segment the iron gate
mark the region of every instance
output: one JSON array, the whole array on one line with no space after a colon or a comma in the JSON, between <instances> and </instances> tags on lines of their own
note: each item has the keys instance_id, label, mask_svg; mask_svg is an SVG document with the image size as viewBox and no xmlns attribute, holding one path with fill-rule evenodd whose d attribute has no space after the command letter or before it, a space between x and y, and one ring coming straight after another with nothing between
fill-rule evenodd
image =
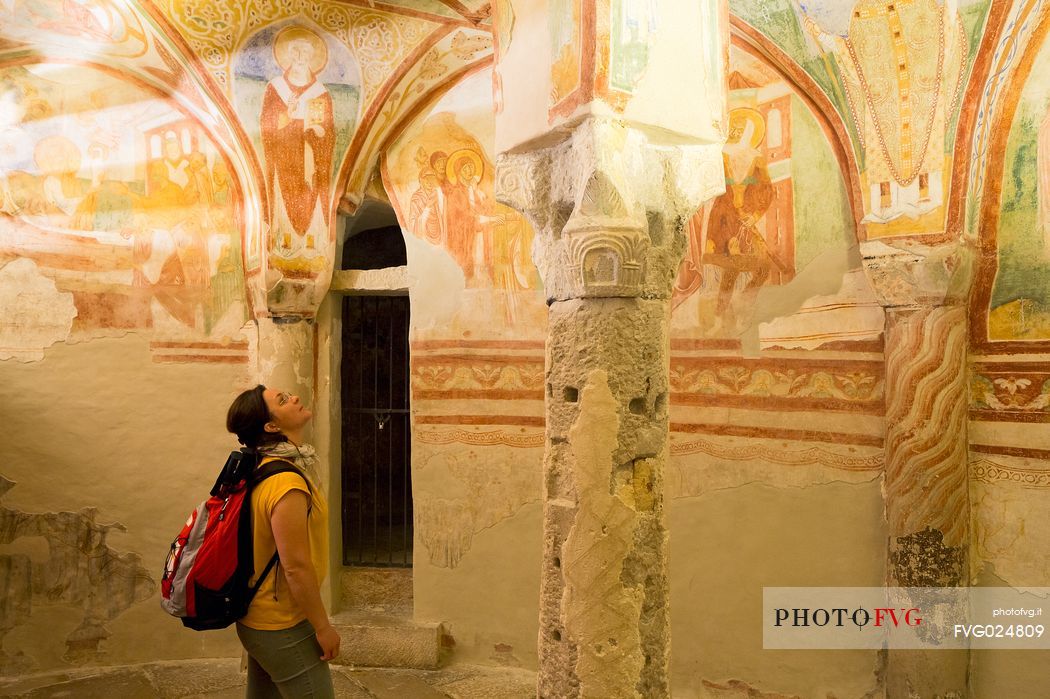
<instances>
[{"instance_id":1,"label":"iron gate","mask_svg":"<svg viewBox=\"0 0 1050 699\"><path fill-rule=\"evenodd\" d=\"M347 296L344 301L343 315L342 402L342 513L344 565L410 567L412 563L413 521L411 486L409 412L409 300L407 296Z\"/></svg>"}]
</instances>

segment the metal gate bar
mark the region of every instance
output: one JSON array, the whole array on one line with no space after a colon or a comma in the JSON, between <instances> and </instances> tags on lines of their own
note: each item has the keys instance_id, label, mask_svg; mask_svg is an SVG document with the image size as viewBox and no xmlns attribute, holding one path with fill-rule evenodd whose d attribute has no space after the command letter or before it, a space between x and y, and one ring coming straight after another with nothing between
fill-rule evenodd
<instances>
[{"instance_id":1,"label":"metal gate bar","mask_svg":"<svg viewBox=\"0 0 1050 699\"><path fill-rule=\"evenodd\" d=\"M343 420L343 565L410 567L412 563L412 519L409 406L408 298L403 296L351 296L344 299L342 380Z\"/></svg>"}]
</instances>

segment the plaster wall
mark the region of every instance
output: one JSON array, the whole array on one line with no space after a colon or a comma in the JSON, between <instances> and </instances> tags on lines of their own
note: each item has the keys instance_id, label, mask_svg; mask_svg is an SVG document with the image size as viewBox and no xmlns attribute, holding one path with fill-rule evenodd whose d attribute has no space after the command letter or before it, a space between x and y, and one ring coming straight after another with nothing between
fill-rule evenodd
<instances>
[{"instance_id":1,"label":"plaster wall","mask_svg":"<svg viewBox=\"0 0 1050 699\"><path fill-rule=\"evenodd\" d=\"M5 444L6 457L0 475L14 483L0 505L5 523L0 559L28 557L31 575L18 579L5 569L2 660L5 675L82 664L125 664L168 658L236 656L239 645L232 630L202 634L189 631L159 609L159 582L167 550L189 512L205 497L219 466L236 443L224 430L225 411L236 392L248 383L246 365L157 363L151 360L148 339L133 334L125 337L55 345L38 362L22 364L9 361L0 363L0 383L5 422L13 438ZM13 521L23 520L22 535ZM99 528L109 528L101 542Z\"/></svg>"},{"instance_id":2,"label":"plaster wall","mask_svg":"<svg viewBox=\"0 0 1050 699\"><path fill-rule=\"evenodd\" d=\"M332 240L316 239L323 261L298 248L270 261L261 223L272 192L260 130L259 88L279 72L268 58L278 33L298 23L347 67L322 79L344 98L323 203L333 215L340 181L359 192L383 149L383 181L405 232L412 307L413 456L416 515L415 611L418 619L449 622L461 660L535 667L539 589L546 317L541 283L530 260L533 231L518 213L494 202L492 173L496 153L525 143L583 108L569 99L582 78L580 55L541 17L554 7L576 28L586 7L624 13L646 3L530 0L496 2L498 73L475 69L490 51L489 31L454 18L335 3L290 3L257 27L240 13L230 34L190 26L184 2L163 10L182 43L158 41L135 11L120 9L127 36L67 34L37 11L51 4L12 1L0 13L0 394L7 460L0 467L2 672L21 673L79 663L118 663L239 653L233 633L193 634L157 610L157 584L169 541L234 443L221 427L230 398L261 375L301 392L318 406L314 440L330 457L329 492L338 493L337 307L321 305L317 324L242 330L247 315L266 309L265 290L302 264L322 288ZM763 584L877 585L885 580L883 313L860 266L854 219L878 214L869 188L889 162L847 69L848 4L768 2L732 2L734 13L799 64L790 79L739 41L729 55L728 126L741 126L728 149L730 175L769 184L726 194L721 211L754 194L753 222L773 265L731 226L717 227L715 201L689 221L690 249L680 274L671 319L671 451L667 475L675 696L862 696L877 685L874 655L762 652L753 626ZM988 148L986 210L969 218L982 248L971 312L969 495L973 520L972 578L980 585L1041 585L1049 579L1047 370L1047 107L1050 97L1044 22L1017 22L1031 56L1014 77L1005 77ZM680 25L659 24L652 43L624 41L610 49L645 59L603 76L631 83L606 106L629 121L708 138L723 108L663 88L682 67L677 50L705 31L705 3L688 3ZM975 58L988 2L966 0L953 6L962 22L939 25L951 69L922 88L938 94L925 163L947 193L958 103L948 100L954 70L965 74ZM980 652L971 657L975 696L1043 696L1045 653ZM941 232L946 210L941 206L913 217L897 207L868 222L871 237ZM269 301L312 314L313 287ZM581 70L560 72L533 40L561 49ZM69 65L68 54L89 45L110 68ZM168 129L176 133L180 155L155 173ZM190 44L215 59L202 68L183 52ZM500 80L529 85L501 103ZM853 167L863 176L859 202L847 176ZM201 89L196 69L207 70L219 88ZM713 78L710 66L687 73L698 81ZM832 106L820 114L818 89ZM663 14L676 3L651 3ZM15 41L39 42L29 53Z\"/></svg>"},{"instance_id":3,"label":"plaster wall","mask_svg":"<svg viewBox=\"0 0 1050 699\"><path fill-rule=\"evenodd\" d=\"M858 483L835 482L799 488L756 482L729 488L714 486L699 496L671 498L667 509L671 541L672 677L675 698L737 696L862 697L877 687L878 652L872 651L762 651L762 626L755 621L762 616L762 586L880 586L885 576L884 558L878 554L885 540L879 477Z\"/></svg>"},{"instance_id":4,"label":"plaster wall","mask_svg":"<svg viewBox=\"0 0 1050 699\"><path fill-rule=\"evenodd\" d=\"M725 125L725 103L719 96L724 88L728 19L720 3L707 1L657 0L643 5L626 0L505 0L496 4L497 27L502 30L497 40L496 101L496 152L507 152L547 136L562 126L571 127L583 114L614 115L640 127L709 143L721 142ZM513 92L499 89L502 84L515 84Z\"/></svg>"},{"instance_id":5,"label":"plaster wall","mask_svg":"<svg viewBox=\"0 0 1050 699\"><path fill-rule=\"evenodd\" d=\"M972 420L969 425L969 483L973 525L971 575L976 586L1045 587L1050 576L1046 553L1050 538L1046 447L1050 444L1050 430L1046 424L995 422ZM1045 669L1050 653L1044 650L1018 651L973 651L971 658L976 696L1007 696L1034 699L1046 693Z\"/></svg>"}]
</instances>

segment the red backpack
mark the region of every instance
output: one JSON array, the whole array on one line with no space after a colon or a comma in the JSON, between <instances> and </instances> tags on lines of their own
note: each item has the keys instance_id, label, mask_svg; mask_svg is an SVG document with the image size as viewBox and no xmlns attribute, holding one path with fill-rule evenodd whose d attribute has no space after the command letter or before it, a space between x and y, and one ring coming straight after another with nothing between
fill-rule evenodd
<instances>
[{"instance_id":1,"label":"red backpack","mask_svg":"<svg viewBox=\"0 0 1050 699\"><path fill-rule=\"evenodd\" d=\"M265 578L279 560L276 551L252 587L248 583L254 569L254 544L252 532L251 495L253 488L268 477L284 472L302 473L291 463L278 459L267 461L257 467L259 456L255 450L246 448L231 453L207 499L194 510L173 542L166 560L161 585L161 606L168 613L181 619L184 625L195 630L223 629L245 615L252 600Z\"/></svg>"}]
</instances>

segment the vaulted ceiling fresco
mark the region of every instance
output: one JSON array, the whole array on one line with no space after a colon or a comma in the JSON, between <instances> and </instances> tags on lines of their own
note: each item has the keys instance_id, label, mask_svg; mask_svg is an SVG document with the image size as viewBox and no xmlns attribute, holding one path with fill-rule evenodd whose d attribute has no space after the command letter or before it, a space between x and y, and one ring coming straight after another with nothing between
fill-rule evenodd
<instances>
[{"instance_id":1,"label":"vaulted ceiling fresco","mask_svg":"<svg viewBox=\"0 0 1050 699\"><path fill-rule=\"evenodd\" d=\"M98 117L127 141L120 154L127 176L120 185L134 191L131 172L140 178L137 195L151 196L154 188L143 176L153 159L170 152L174 170L203 159L212 188L217 177L242 196L232 201L241 234L243 275L249 290L251 313L279 312L309 316L317 309L333 265L337 212L355 210L372 175L381 149L402 125L475 66L492 60L488 4L447 2L206 2L175 0L126 4L115 0L41 1L11 0L0 5L0 66L22 66L34 76L75 73L74 65L89 65L121 84L133 85L167 99L180 114L163 124L127 122L132 110L117 118L113 99L126 99L123 92L83 78L68 78L91 93L78 102L58 96L45 123L33 126L41 139L66 130L70 120ZM40 117L32 108L38 94L62 92L57 86L36 88L7 74L3 92L8 108L3 126L9 130ZM48 204L74 210L100 186L82 163L67 173L66 205ZM31 160L4 163L25 178L48 178L42 163ZM85 161L95 144L87 134L83 143L69 149L67 162ZM189 196L190 181L179 175L170 194L178 205ZM5 213L16 213L16 203L5 193ZM157 155L151 140L160 128ZM180 137L180 120L192 136ZM214 268L218 253L206 256ZM210 152L201 144L215 142Z\"/></svg>"},{"instance_id":2,"label":"vaulted ceiling fresco","mask_svg":"<svg viewBox=\"0 0 1050 699\"><path fill-rule=\"evenodd\" d=\"M380 153L451 86L493 61L494 21L500 19L496 40L510 38L515 18L508 2L472 0L300 0L229 2L170 0L126 3L115 0L6 0L0 7L0 66L24 66L20 79L8 70L5 94L12 103L5 129L34 118L25 75L74 73L73 65L86 66L169 101L195 135L183 149L188 162L197 144L211 143L206 166L231 192L230 205L243 233L243 273L252 292L249 314L265 308L307 313L318 302L316 288L333 265L335 214L354 211L377 172ZM1018 59L1010 46L1031 33L1041 11L1033 0L884 3L862 0L853 3L735 0L729 4L736 39L771 57L828 120L832 145L843 171L860 238L934 238L965 224L972 233L989 154L992 103ZM113 130L139 129L141 145L120 155L136 161L142 183L151 158L145 134L155 127L106 119ZM772 77L739 63L729 78L731 91L767 84ZM275 104L301 111L310 125L297 135L281 132ZM76 109L90 111L123 92L97 90ZM297 60L315 88L285 78ZM41 176L28 161L23 169L8 162L7 169ZM88 191L92 177L83 165L77 175ZM54 123L74 118L64 102ZM968 189L976 192L965 209L957 204ZM77 146L85 163L92 143Z\"/></svg>"}]
</instances>

